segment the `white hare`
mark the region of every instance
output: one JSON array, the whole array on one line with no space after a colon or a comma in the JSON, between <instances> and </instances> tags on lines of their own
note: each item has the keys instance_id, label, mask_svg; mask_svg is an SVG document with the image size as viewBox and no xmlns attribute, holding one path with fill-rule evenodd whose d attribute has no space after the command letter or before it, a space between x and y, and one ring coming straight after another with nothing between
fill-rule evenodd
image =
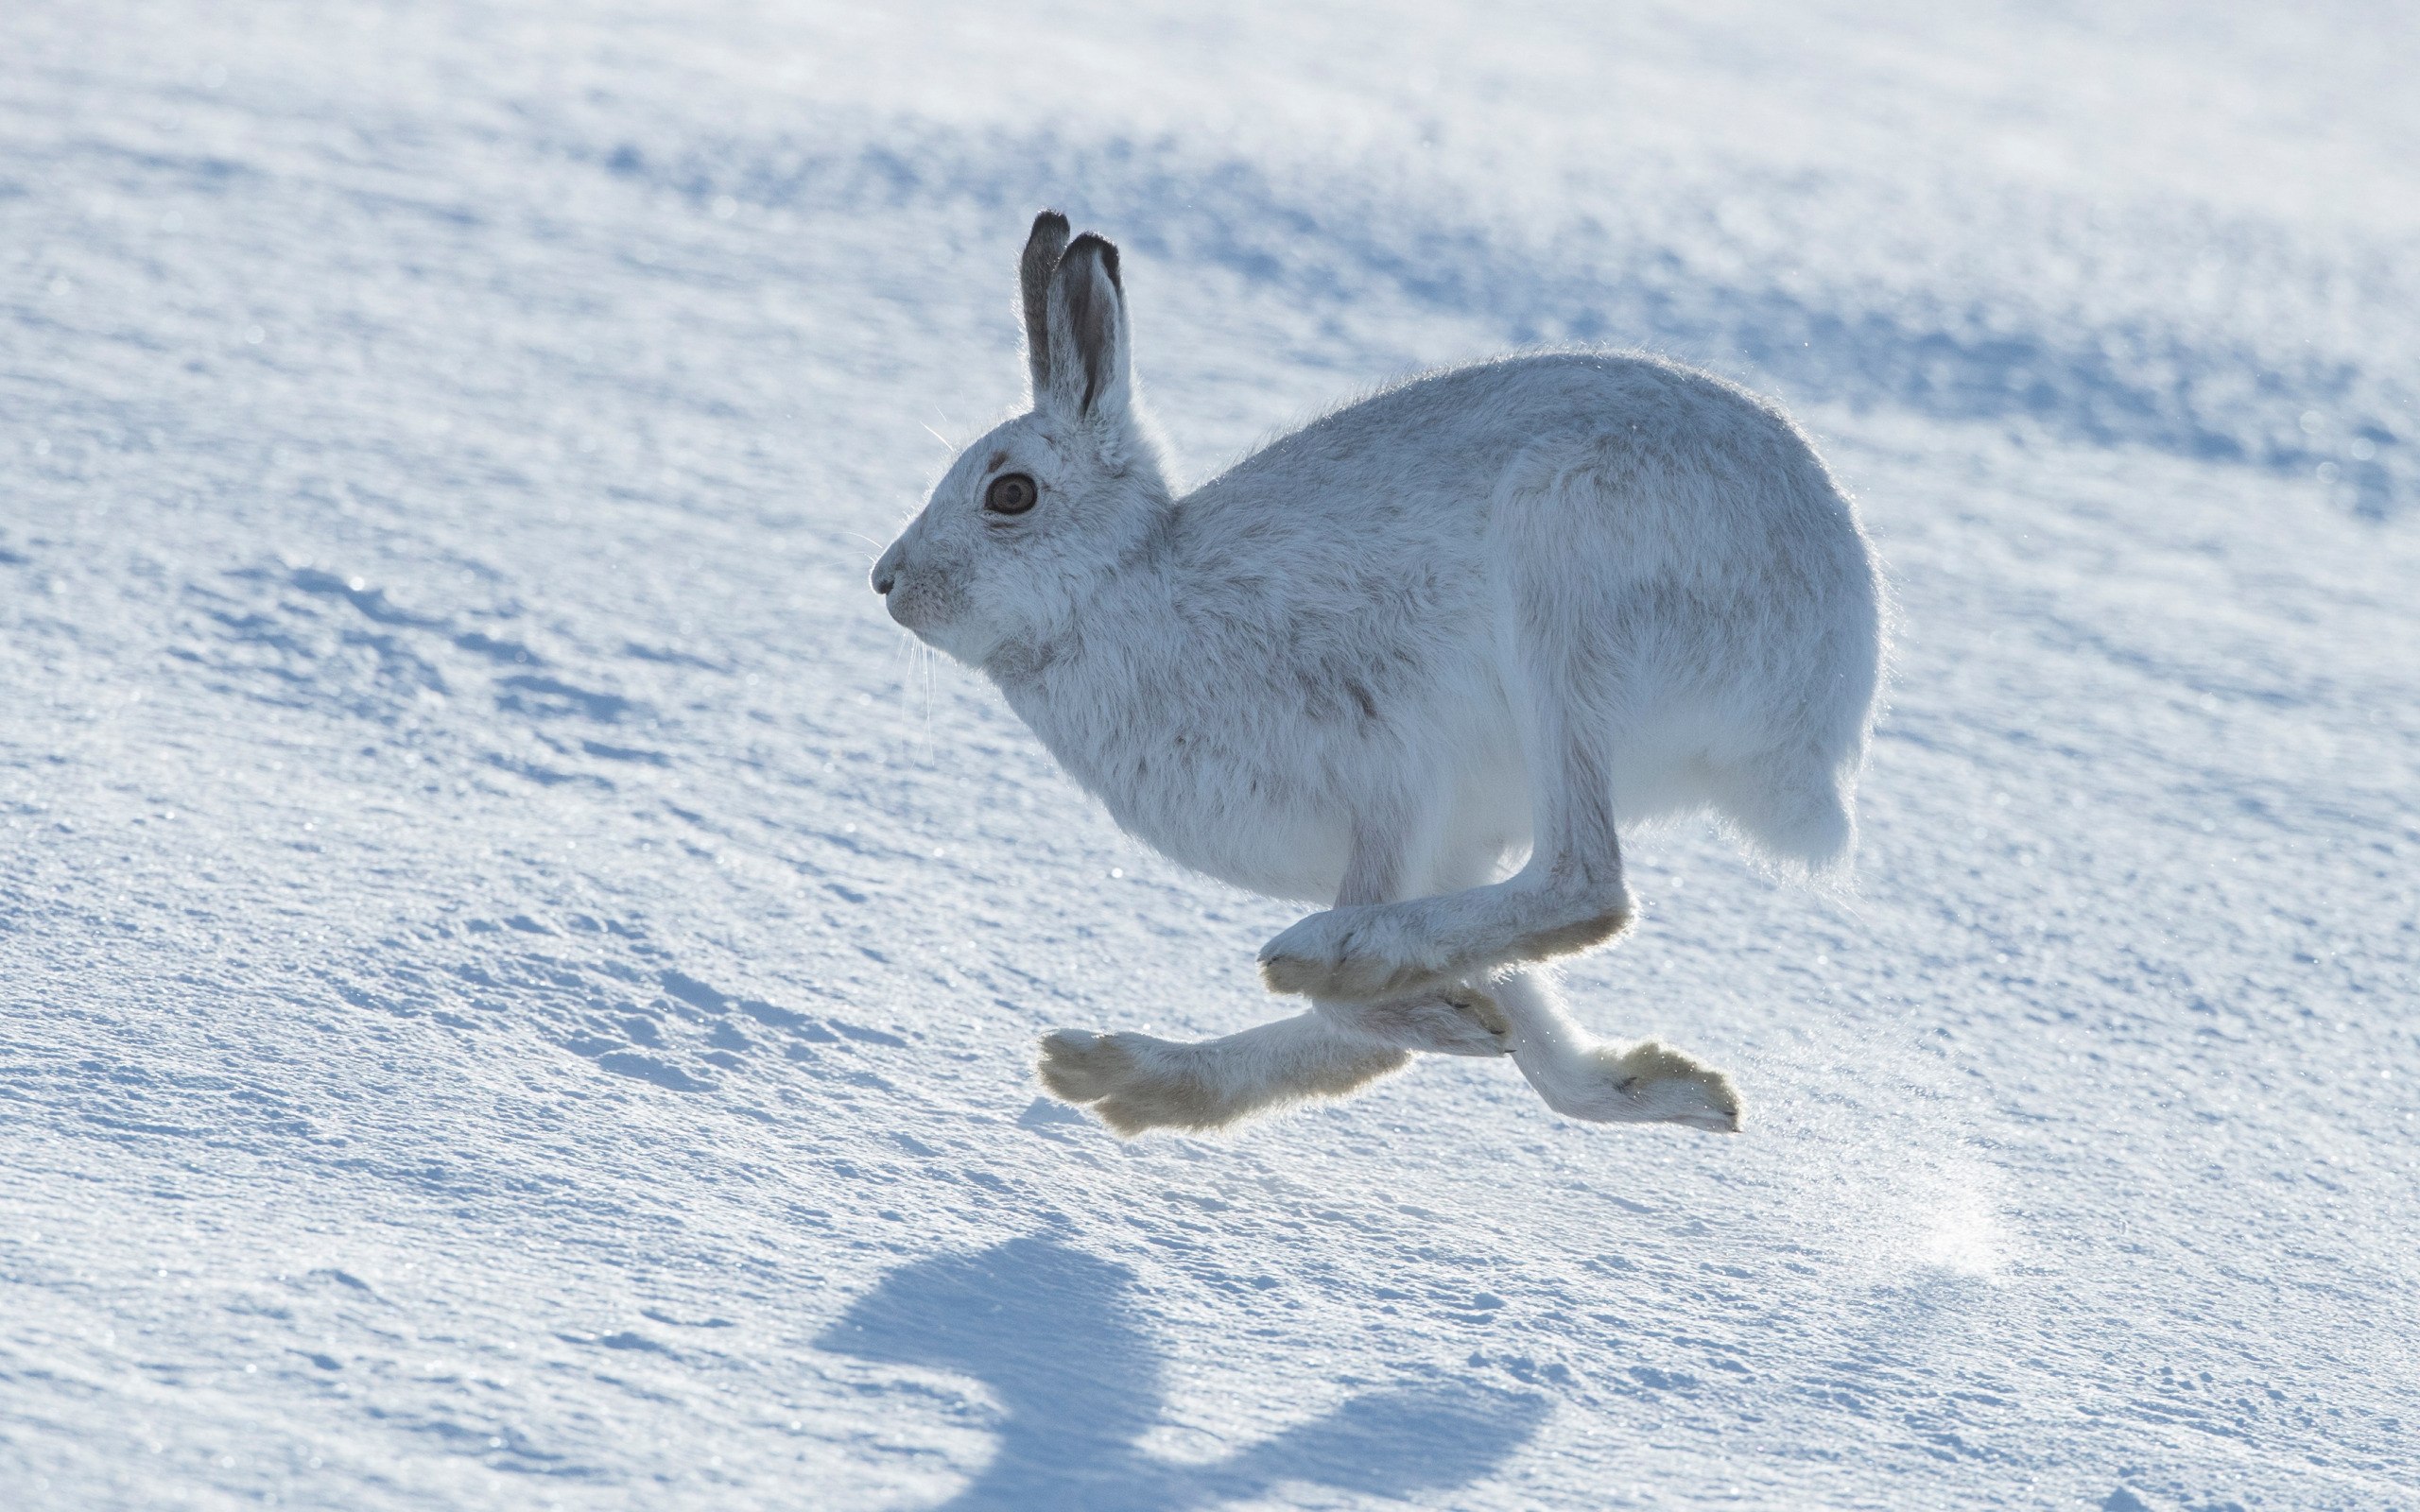
<instances>
[{"instance_id":1,"label":"white hare","mask_svg":"<svg viewBox=\"0 0 2420 1512\"><path fill-rule=\"evenodd\" d=\"M1047 211L1035 220L1020 270L1033 405L964 451L872 575L898 623L990 679L1061 763L1131 833L1180 863L1264 894L1335 905L1283 931L1259 954L1268 987L1311 999L1309 1011L1204 1043L1063 1031L1043 1040L1042 1079L1126 1135L1155 1126L1209 1128L1295 1099L1340 1094L1407 1063L1409 1052L1511 1056L1549 1107L1574 1118L1737 1130L1740 1105L1723 1074L1652 1041L1625 1048L1595 1040L1563 1014L1537 963L1601 944L1632 920L1616 829L1646 817L1710 807L1772 863L1811 873L1844 866L1854 839L1850 801L1869 733L1880 660L1879 585L1854 511L1803 436L1777 407L1719 379L1650 356L1588 352L1516 357L1430 374L1381 391L1268 445L1189 494L1172 492L1131 374L1131 333L1115 248Z\"/></svg>"}]
</instances>

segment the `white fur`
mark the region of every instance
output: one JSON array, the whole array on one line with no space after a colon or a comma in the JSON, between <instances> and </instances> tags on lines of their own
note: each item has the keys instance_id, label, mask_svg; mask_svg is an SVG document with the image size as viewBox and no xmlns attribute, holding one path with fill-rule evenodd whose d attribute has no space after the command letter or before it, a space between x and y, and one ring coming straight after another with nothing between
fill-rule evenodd
<instances>
[{"instance_id":1,"label":"white fur","mask_svg":"<svg viewBox=\"0 0 2420 1512\"><path fill-rule=\"evenodd\" d=\"M1189 494L1173 493L1136 400L1115 249L1045 214L1023 264L1035 404L966 450L873 573L899 623L990 677L1056 757L1132 833L1179 862L1253 891L1335 905L1282 932L1260 954L1270 987L1314 997L1312 1012L1196 1046L1130 1036L1052 1036L1041 1070L1054 1092L1096 1105L1117 1129L1212 1125L1303 1096L1337 1092L1402 1065L1405 1050L1509 1054L1552 1108L1577 1118L1737 1127L1737 1101L1721 1076L1651 1042L1622 1053L1589 1040L1560 1012L1534 963L1599 944L1630 922L1616 830L1656 816L1712 809L1770 863L1810 875L1845 867L1880 661L1879 587L1854 512L1804 437L1776 406L1720 380L1653 357L1592 352L1510 358L1422 376L1348 406L1267 446ZM984 509L994 478L1030 474L1041 502L1015 517Z\"/></svg>"}]
</instances>

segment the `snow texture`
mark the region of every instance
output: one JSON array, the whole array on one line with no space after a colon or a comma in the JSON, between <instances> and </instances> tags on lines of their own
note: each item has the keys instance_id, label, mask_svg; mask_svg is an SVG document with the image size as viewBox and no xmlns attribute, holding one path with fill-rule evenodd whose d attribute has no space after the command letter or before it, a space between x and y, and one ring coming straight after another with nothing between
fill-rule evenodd
<instances>
[{"instance_id":1,"label":"snow texture","mask_svg":"<svg viewBox=\"0 0 2420 1512\"><path fill-rule=\"evenodd\" d=\"M0 1498L12 1507L1796 1507L2420 1508L2420 120L2409 6L1503 5L1375 14L1304 5L820 8L721 0L313 5L26 1L10 9L0 89ZM1150 396L1197 478L1267 433L1403 371L1539 342L1643 346L1784 397L1859 500L1900 605L1893 688L1863 793L1860 891L1835 902L1764 879L1695 827L1634 838L1642 927L1565 976L1575 1011L1606 1034L1668 1039L1732 1071L1753 1110L1740 1139L1559 1122L1500 1061L1431 1058L1368 1093L1211 1139L1115 1140L1032 1082L1036 1037L1062 1025L1206 1037L1274 1016L1252 956L1296 911L1192 878L1117 834L981 683L914 652L865 586L865 569L950 456L1020 392L1012 258L1044 203L1120 242Z\"/></svg>"}]
</instances>

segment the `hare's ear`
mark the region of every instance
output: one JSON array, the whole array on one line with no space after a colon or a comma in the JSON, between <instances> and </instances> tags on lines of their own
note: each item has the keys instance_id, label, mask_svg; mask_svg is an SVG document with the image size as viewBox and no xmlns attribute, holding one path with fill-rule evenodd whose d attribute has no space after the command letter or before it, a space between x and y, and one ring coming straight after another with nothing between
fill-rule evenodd
<instances>
[{"instance_id":1,"label":"hare's ear","mask_svg":"<svg viewBox=\"0 0 2420 1512\"><path fill-rule=\"evenodd\" d=\"M1047 383L1038 402L1068 417L1099 424L1115 423L1125 418L1131 395L1129 336L1116 248L1089 232L1075 238L1063 254L1049 286L1046 311Z\"/></svg>"},{"instance_id":2,"label":"hare's ear","mask_svg":"<svg viewBox=\"0 0 2420 1512\"><path fill-rule=\"evenodd\" d=\"M1048 383L1048 342L1047 305L1050 282L1070 239L1070 225L1063 214L1046 209L1036 216L1020 261L1020 285L1027 349L1034 402L1040 404Z\"/></svg>"}]
</instances>

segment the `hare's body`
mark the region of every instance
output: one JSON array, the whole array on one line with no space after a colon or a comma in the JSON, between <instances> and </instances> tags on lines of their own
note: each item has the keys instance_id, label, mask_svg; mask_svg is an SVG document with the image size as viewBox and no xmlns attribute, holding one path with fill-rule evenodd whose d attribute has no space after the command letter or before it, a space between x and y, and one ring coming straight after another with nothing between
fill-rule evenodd
<instances>
[{"instance_id":1,"label":"hare's body","mask_svg":"<svg viewBox=\"0 0 2420 1512\"><path fill-rule=\"evenodd\" d=\"M1441 372L1383 392L1272 443L1187 496L1172 495L1132 406L1115 250L1044 216L1027 251L1026 294L1037 406L968 450L875 573L901 623L987 673L1065 767L1131 832L1181 863L1260 893L1337 904L1279 936L1261 956L1270 986L1314 996L1312 1012L1203 1045L1063 1033L1046 1044L1045 1080L1121 1128L1212 1125L1293 1097L1340 1091L1404 1062L1407 1050L1511 1054L1550 1104L1575 1116L1737 1127L1737 1101L1720 1076L1652 1043L1621 1053L1591 1041L1560 1014L1531 964L1605 940L1629 921L1616 827L1657 815L1711 807L1775 862L1811 871L1843 861L1879 662L1878 590L1854 514L1799 432L1772 406L1711 377L1643 356L1559 353Z\"/></svg>"},{"instance_id":2,"label":"hare's body","mask_svg":"<svg viewBox=\"0 0 2420 1512\"><path fill-rule=\"evenodd\" d=\"M1123 827L1179 862L1254 892L1323 903L1339 897L1358 836L1394 831L1403 870L1389 891L1407 898L1470 885L1530 846L1532 803L1522 715L1530 678L1522 647L1575 675L1569 693L1593 726L1617 824L1712 804L1775 858L1818 867L1836 859L1849 835L1841 785L1855 773L1873 690L1876 629L1871 570L1846 505L1789 421L1735 388L1688 370L1634 356L1544 355L1456 369L1391 389L1279 440L1169 507L1131 566L1104 579L1079 622L1032 657L1005 657L994 675L1012 707Z\"/></svg>"}]
</instances>

